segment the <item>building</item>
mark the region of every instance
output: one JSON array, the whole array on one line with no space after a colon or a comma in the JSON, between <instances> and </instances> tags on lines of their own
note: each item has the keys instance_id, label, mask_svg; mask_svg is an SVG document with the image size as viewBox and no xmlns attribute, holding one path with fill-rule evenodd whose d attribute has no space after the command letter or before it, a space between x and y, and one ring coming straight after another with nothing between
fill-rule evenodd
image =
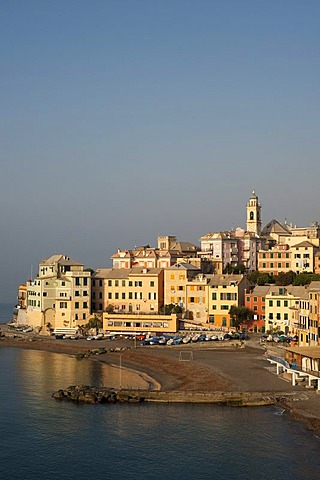
<instances>
[{"instance_id":1,"label":"building","mask_svg":"<svg viewBox=\"0 0 320 480\"><path fill-rule=\"evenodd\" d=\"M253 312L253 318L247 321L247 328L249 331L265 333L265 298L268 293L270 289L270 285L265 286L255 286L254 288L250 288L245 291L245 306Z\"/></svg>"},{"instance_id":2,"label":"building","mask_svg":"<svg viewBox=\"0 0 320 480\"><path fill-rule=\"evenodd\" d=\"M128 269L135 267L150 268L166 268L176 263L178 258L196 258L199 247L189 242L178 242L175 236L162 235L158 237L158 248L148 246L150 245L136 247L131 250L119 250L111 257L113 264L113 268Z\"/></svg>"},{"instance_id":3,"label":"building","mask_svg":"<svg viewBox=\"0 0 320 480\"><path fill-rule=\"evenodd\" d=\"M200 237L200 249L198 256L211 260L214 268L214 273L219 273L221 274L231 267L231 269L242 264L246 270L250 272L257 270L257 265L258 253L264 245L264 240L260 237L261 227L261 206L254 190L246 206L246 211L247 219L246 230L239 227L229 231L219 232L210 232Z\"/></svg>"},{"instance_id":4,"label":"building","mask_svg":"<svg viewBox=\"0 0 320 480\"><path fill-rule=\"evenodd\" d=\"M163 269L157 268L145 268L136 267L129 269L123 269L113 268L96 270L92 277L92 310L95 312L103 312L107 310L112 310L116 313L133 314L143 313L158 314L160 308L164 302L164 276Z\"/></svg>"},{"instance_id":5,"label":"building","mask_svg":"<svg viewBox=\"0 0 320 480\"><path fill-rule=\"evenodd\" d=\"M109 313L103 312L103 330L119 334L135 334L142 333L155 334L175 333L179 330L178 323L178 319L176 314L167 315L145 314L140 313L134 314L129 314Z\"/></svg>"},{"instance_id":6,"label":"building","mask_svg":"<svg viewBox=\"0 0 320 480\"><path fill-rule=\"evenodd\" d=\"M233 321L230 317L229 312L232 306L244 306L244 298L245 292L248 287L248 281L244 275L213 275L208 284L208 309L209 323L216 328L229 330L228 329L233 327Z\"/></svg>"},{"instance_id":7,"label":"building","mask_svg":"<svg viewBox=\"0 0 320 480\"><path fill-rule=\"evenodd\" d=\"M26 310L19 310L18 318L18 322L30 325L41 330L41 333L47 333L50 331L76 331L78 327L87 323L90 316L91 294L91 272L84 270L84 265L76 261L65 255L58 254L43 260L39 265L38 275L32 280L28 280L26 285L27 291L27 305Z\"/></svg>"},{"instance_id":8,"label":"building","mask_svg":"<svg viewBox=\"0 0 320 480\"><path fill-rule=\"evenodd\" d=\"M310 283L308 290L309 294L309 329L308 336L309 334L308 343L309 346L316 346L320 344L320 335L319 337L320 329L320 281L314 281Z\"/></svg>"},{"instance_id":9,"label":"building","mask_svg":"<svg viewBox=\"0 0 320 480\"><path fill-rule=\"evenodd\" d=\"M247 216L246 228L247 232L256 236L260 236L261 232L261 205L256 194L254 190L253 190L252 194L246 206Z\"/></svg>"},{"instance_id":10,"label":"building","mask_svg":"<svg viewBox=\"0 0 320 480\"><path fill-rule=\"evenodd\" d=\"M165 287L164 298L164 302L168 305L173 304L182 307L182 318L193 323L203 324L208 321L207 290L208 279L213 276L203 274L201 270L190 263L182 262L164 270L164 283Z\"/></svg>"},{"instance_id":11,"label":"building","mask_svg":"<svg viewBox=\"0 0 320 480\"><path fill-rule=\"evenodd\" d=\"M258 254L258 268L259 272L263 273L267 273L277 275L281 272L287 273L292 270L292 253L287 244L281 245L274 245L271 249L267 250L260 250Z\"/></svg>"},{"instance_id":12,"label":"building","mask_svg":"<svg viewBox=\"0 0 320 480\"><path fill-rule=\"evenodd\" d=\"M295 335L298 333L299 325L300 299L303 298L308 287L304 286L278 286L272 285L265 297L265 313L266 311L265 327L266 331L275 332L282 332L291 335Z\"/></svg>"}]
</instances>

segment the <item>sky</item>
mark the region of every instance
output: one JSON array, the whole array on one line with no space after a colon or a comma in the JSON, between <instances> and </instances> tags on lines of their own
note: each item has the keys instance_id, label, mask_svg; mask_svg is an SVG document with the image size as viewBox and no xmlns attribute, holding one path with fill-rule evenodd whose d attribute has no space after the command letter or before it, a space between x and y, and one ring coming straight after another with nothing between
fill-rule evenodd
<instances>
[{"instance_id":1,"label":"sky","mask_svg":"<svg viewBox=\"0 0 320 480\"><path fill-rule=\"evenodd\" d=\"M93 269L111 266L110 256L117 250L147 244L156 246L158 235L176 235L178 240L199 243L199 237L210 231L227 230L237 226L245 227L247 202L254 188L262 206L262 225L274 218L303 226L319 220L320 74L320 1L314 0L49 0L2 0L0 4L0 161L0 191L1 251L0 302L16 303L18 285L36 273L40 261L56 253L63 253Z\"/></svg>"}]
</instances>

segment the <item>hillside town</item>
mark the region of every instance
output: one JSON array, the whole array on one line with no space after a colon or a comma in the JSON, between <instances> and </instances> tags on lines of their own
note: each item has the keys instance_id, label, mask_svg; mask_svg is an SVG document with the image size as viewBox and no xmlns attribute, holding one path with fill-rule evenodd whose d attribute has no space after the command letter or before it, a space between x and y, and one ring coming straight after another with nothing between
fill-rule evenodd
<instances>
[{"instance_id":1,"label":"hillside town","mask_svg":"<svg viewBox=\"0 0 320 480\"><path fill-rule=\"evenodd\" d=\"M198 245L185 241L180 241L173 235L159 235L156 247L145 245L115 252L111 257L112 267L93 270L64 254L55 254L40 262L37 275L18 287L17 324L28 326L43 335L62 334L74 334L92 319L101 320L103 331L114 333L138 333L149 332L155 335L174 333L182 328L205 329L228 332L238 330L269 335L277 334L291 336L299 347L311 347L319 345L320 311L320 225L315 222L310 226L302 227L272 219L262 228L261 205L254 190L246 205L246 228L236 228L230 231L209 232L202 235Z\"/></svg>"}]
</instances>

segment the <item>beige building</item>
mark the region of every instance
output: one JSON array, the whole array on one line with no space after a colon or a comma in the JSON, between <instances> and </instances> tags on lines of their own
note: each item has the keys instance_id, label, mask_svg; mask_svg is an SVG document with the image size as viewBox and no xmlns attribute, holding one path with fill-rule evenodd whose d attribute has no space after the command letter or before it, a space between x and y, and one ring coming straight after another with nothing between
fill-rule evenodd
<instances>
[{"instance_id":1,"label":"beige building","mask_svg":"<svg viewBox=\"0 0 320 480\"><path fill-rule=\"evenodd\" d=\"M304 241L294 245L291 247L292 255L292 270L296 273L302 273L306 272L313 273L315 266L315 255L318 251L317 247L309 241Z\"/></svg>"},{"instance_id":2,"label":"beige building","mask_svg":"<svg viewBox=\"0 0 320 480\"><path fill-rule=\"evenodd\" d=\"M109 268L96 270L92 277L92 310L95 312L103 312L107 309L112 310L116 313L136 314L143 313L157 314L164 301L163 269L157 268L145 268L135 267L130 269Z\"/></svg>"},{"instance_id":3,"label":"beige building","mask_svg":"<svg viewBox=\"0 0 320 480\"><path fill-rule=\"evenodd\" d=\"M264 273L269 273L277 275L281 272L287 273L292 270L292 253L288 245L277 245L273 247L269 250L263 250L259 251L258 256L258 268L259 272Z\"/></svg>"},{"instance_id":4,"label":"beige building","mask_svg":"<svg viewBox=\"0 0 320 480\"><path fill-rule=\"evenodd\" d=\"M191 258L196 257L199 247L189 242L178 242L175 236L162 235L158 237L158 244L157 248L148 246L150 245L136 247L131 250L119 250L111 257L113 264L113 268L128 269L135 267L148 268L166 268L176 263L178 258Z\"/></svg>"},{"instance_id":5,"label":"beige building","mask_svg":"<svg viewBox=\"0 0 320 480\"><path fill-rule=\"evenodd\" d=\"M48 333L50 330L70 332L75 331L79 326L87 323L90 316L91 294L91 271L84 271L84 265L76 261L65 255L56 254L45 260L40 263L37 277L33 280L28 280L26 285L27 289L27 306L25 311L18 314L18 321L41 329L42 333Z\"/></svg>"},{"instance_id":6,"label":"beige building","mask_svg":"<svg viewBox=\"0 0 320 480\"><path fill-rule=\"evenodd\" d=\"M299 307L299 325L297 334L298 336L298 342L299 346L309 346L310 344L309 314L310 312L309 293L309 289L307 289L304 294L300 300Z\"/></svg>"},{"instance_id":7,"label":"beige building","mask_svg":"<svg viewBox=\"0 0 320 480\"><path fill-rule=\"evenodd\" d=\"M174 333L178 331L178 320L176 314L166 315L138 314L129 314L109 313L103 312L103 330L118 334L123 333L128 333L132 334L145 333L157 334Z\"/></svg>"}]
</instances>

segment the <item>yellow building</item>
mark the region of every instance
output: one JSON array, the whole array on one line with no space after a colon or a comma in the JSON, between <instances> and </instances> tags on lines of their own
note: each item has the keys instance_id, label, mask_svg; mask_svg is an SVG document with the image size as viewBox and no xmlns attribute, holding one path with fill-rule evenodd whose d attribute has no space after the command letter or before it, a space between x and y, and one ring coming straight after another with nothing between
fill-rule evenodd
<instances>
[{"instance_id":1,"label":"yellow building","mask_svg":"<svg viewBox=\"0 0 320 480\"><path fill-rule=\"evenodd\" d=\"M113 268L96 270L92 277L92 310L95 312L102 312L107 310L112 310L116 313L144 313L157 314L164 301L163 273L163 269L157 268L141 268L138 267L129 269L121 269Z\"/></svg>"},{"instance_id":2,"label":"yellow building","mask_svg":"<svg viewBox=\"0 0 320 480\"><path fill-rule=\"evenodd\" d=\"M54 255L49 258L42 261L39 266L39 271L37 277L33 280L27 280L27 306L26 311L20 313L24 318L19 319L20 310L18 316L18 322L26 324L42 329L42 333L48 333L50 329L55 331L74 332L79 326L87 323L90 316L91 294L91 271L84 271L84 265L76 261L65 255Z\"/></svg>"},{"instance_id":3,"label":"yellow building","mask_svg":"<svg viewBox=\"0 0 320 480\"><path fill-rule=\"evenodd\" d=\"M245 289L248 288L248 281L244 275L215 275L208 281L208 302L207 300L208 308L209 323L216 328L228 329L233 326L230 318L229 311L232 306L244 306L244 301Z\"/></svg>"},{"instance_id":4,"label":"yellow building","mask_svg":"<svg viewBox=\"0 0 320 480\"><path fill-rule=\"evenodd\" d=\"M164 294L164 302L166 305L173 304L181 307L183 311L182 318L196 323L206 323L208 319L207 292L207 284L212 275L206 275L202 273L200 269L190 263L181 262L164 270L164 283L165 287Z\"/></svg>"},{"instance_id":5,"label":"yellow building","mask_svg":"<svg viewBox=\"0 0 320 480\"><path fill-rule=\"evenodd\" d=\"M298 333L299 324L300 302L303 299L308 287L304 286L294 286L290 285L288 286L271 286L269 291L265 298L266 325L265 326L266 331L277 332L282 332L286 334L294 335Z\"/></svg>"},{"instance_id":6,"label":"yellow building","mask_svg":"<svg viewBox=\"0 0 320 480\"><path fill-rule=\"evenodd\" d=\"M316 346L320 343L319 340L320 313L320 281L313 281L309 286L309 346Z\"/></svg>"}]
</instances>

